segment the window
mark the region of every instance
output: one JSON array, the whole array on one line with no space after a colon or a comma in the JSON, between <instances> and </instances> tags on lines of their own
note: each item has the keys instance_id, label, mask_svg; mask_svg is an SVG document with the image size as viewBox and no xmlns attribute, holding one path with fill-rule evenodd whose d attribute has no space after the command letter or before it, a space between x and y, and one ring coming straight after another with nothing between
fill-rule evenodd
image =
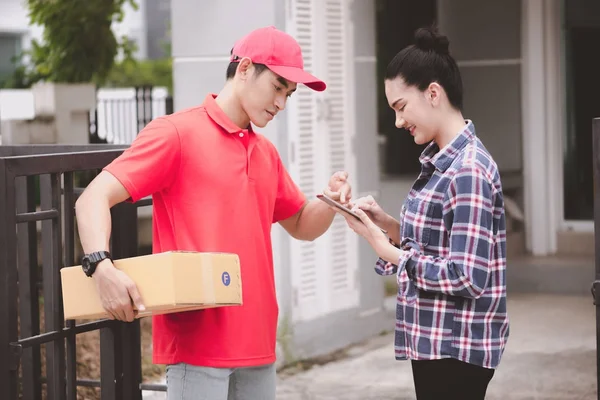
<instances>
[{"instance_id":1,"label":"window","mask_svg":"<svg viewBox=\"0 0 600 400\"><path fill-rule=\"evenodd\" d=\"M15 69L13 58L19 54L21 50L21 36L13 34L0 33L0 88L5 80L12 74Z\"/></svg>"},{"instance_id":2,"label":"window","mask_svg":"<svg viewBox=\"0 0 600 400\"><path fill-rule=\"evenodd\" d=\"M377 0L376 4L377 66L378 129L380 140L380 164L383 177L416 176L420 171L419 157L425 146L419 146L415 144L413 138L406 131L397 129L395 125L395 115L389 106L384 92L383 78L387 65L400 50L413 42L415 29L434 23L436 16L436 0L422 0L418 1L406 0Z\"/></svg>"},{"instance_id":3,"label":"window","mask_svg":"<svg viewBox=\"0 0 600 400\"><path fill-rule=\"evenodd\" d=\"M594 54L600 37L600 4L593 0L570 0L564 2L566 20L564 26L566 69L566 86L567 128L565 133L563 154L564 158L564 218L571 221L592 220L594 216L594 196L592 138L592 119L600 116L600 101L596 94L600 87L600 62Z\"/></svg>"}]
</instances>

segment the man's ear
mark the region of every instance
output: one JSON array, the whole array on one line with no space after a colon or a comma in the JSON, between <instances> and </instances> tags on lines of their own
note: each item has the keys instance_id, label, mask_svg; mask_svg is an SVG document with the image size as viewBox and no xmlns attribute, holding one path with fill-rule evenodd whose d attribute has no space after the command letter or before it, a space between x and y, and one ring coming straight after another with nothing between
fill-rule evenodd
<instances>
[{"instance_id":1,"label":"man's ear","mask_svg":"<svg viewBox=\"0 0 600 400\"><path fill-rule=\"evenodd\" d=\"M438 106L440 102L442 91L442 87L436 82L432 82L428 87L426 93L427 99L431 104L434 107Z\"/></svg>"},{"instance_id":2,"label":"man's ear","mask_svg":"<svg viewBox=\"0 0 600 400\"><path fill-rule=\"evenodd\" d=\"M253 64L250 58L246 57L243 57L238 64L236 71L236 75L238 75L242 80L246 80L251 74L254 68Z\"/></svg>"}]
</instances>

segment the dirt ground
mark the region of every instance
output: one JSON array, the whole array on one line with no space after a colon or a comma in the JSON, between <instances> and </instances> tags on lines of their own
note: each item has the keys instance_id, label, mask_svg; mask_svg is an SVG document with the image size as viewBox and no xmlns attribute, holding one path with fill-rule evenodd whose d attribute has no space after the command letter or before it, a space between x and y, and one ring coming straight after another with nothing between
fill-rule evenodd
<instances>
[{"instance_id":1,"label":"dirt ground","mask_svg":"<svg viewBox=\"0 0 600 400\"><path fill-rule=\"evenodd\" d=\"M78 379L100 379L100 335L98 331L78 335L77 340L77 373ZM152 342L151 338L152 318L142 318L140 321L142 336L142 378L144 382L156 381L164 372L164 367L152 364ZM78 400L91 400L100 399L100 390L95 388L78 388Z\"/></svg>"},{"instance_id":2,"label":"dirt ground","mask_svg":"<svg viewBox=\"0 0 600 400\"><path fill-rule=\"evenodd\" d=\"M101 367L100 362L100 331L94 331L77 335L76 342L77 378L82 379L99 380ZM141 328L142 366L142 376L143 382L154 382L164 374L164 367L152 364L152 318L142 318L140 321ZM100 399L100 389L96 388L79 387L77 393L78 400L93 400ZM41 345L42 372L42 376L46 376L45 357L45 346ZM43 399L46 399L45 385L42 385ZM43 323L43 313L42 311L41 331L44 332Z\"/></svg>"}]
</instances>

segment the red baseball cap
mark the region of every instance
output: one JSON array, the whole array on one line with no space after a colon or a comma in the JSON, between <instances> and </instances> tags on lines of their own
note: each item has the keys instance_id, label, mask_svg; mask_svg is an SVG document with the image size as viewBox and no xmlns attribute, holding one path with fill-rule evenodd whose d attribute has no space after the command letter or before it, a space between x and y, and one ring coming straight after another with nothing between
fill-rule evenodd
<instances>
[{"instance_id":1,"label":"red baseball cap","mask_svg":"<svg viewBox=\"0 0 600 400\"><path fill-rule=\"evenodd\" d=\"M297 83L301 83L316 91L322 91L326 89L326 85L323 81L303 70L304 66L302 54L300 46L292 36L271 26L257 29L251 32L236 42L232 50L231 61L238 61L246 56L251 59L253 63L262 64L266 66L273 72L289 81Z\"/></svg>"}]
</instances>

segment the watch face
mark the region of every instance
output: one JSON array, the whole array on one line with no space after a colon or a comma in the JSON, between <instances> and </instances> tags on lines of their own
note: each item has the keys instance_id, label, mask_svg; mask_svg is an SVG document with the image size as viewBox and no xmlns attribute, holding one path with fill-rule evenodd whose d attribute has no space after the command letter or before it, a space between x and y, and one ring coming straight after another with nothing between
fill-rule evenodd
<instances>
[{"instance_id":1,"label":"watch face","mask_svg":"<svg viewBox=\"0 0 600 400\"><path fill-rule=\"evenodd\" d=\"M89 271L90 267L90 261L88 257L86 256L82 258L82 267L84 271L85 272L87 273Z\"/></svg>"}]
</instances>

